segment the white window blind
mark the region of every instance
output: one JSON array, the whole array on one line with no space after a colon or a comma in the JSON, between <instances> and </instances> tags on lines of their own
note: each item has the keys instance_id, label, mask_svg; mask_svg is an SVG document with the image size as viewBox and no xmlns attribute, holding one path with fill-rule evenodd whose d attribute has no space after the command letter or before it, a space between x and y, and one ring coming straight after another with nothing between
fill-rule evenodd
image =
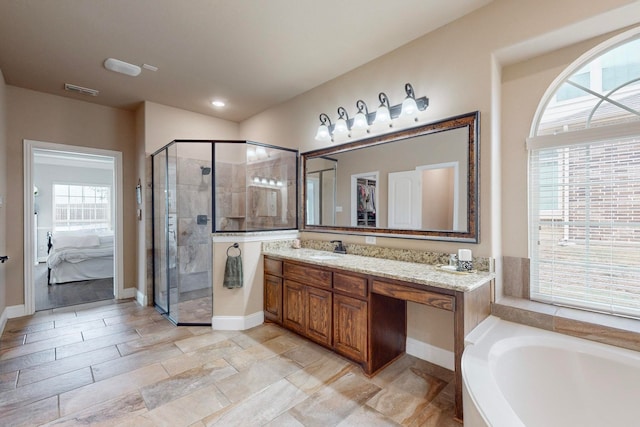
<instances>
[{"instance_id":1,"label":"white window blind","mask_svg":"<svg viewBox=\"0 0 640 427\"><path fill-rule=\"evenodd\" d=\"M530 151L530 175L531 299L556 304L584 308L608 313L640 317L640 136L596 142L535 148Z\"/></svg>"},{"instance_id":2,"label":"white window blind","mask_svg":"<svg viewBox=\"0 0 640 427\"><path fill-rule=\"evenodd\" d=\"M111 188L107 186L85 185L53 184L54 204L54 230L61 231L86 230L111 230Z\"/></svg>"}]
</instances>

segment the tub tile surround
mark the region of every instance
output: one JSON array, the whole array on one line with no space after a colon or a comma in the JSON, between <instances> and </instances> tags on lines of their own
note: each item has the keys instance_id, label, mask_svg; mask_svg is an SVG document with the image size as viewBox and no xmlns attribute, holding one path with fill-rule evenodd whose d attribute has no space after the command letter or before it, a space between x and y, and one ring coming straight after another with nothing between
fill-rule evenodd
<instances>
[{"instance_id":1,"label":"tub tile surround","mask_svg":"<svg viewBox=\"0 0 640 427\"><path fill-rule=\"evenodd\" d=\"M529 258L505 257L503 259L503 272L504 296L492 304L491 313L496 316L509 321L607 344L640 352L640 320L570 308L551 305L529 300Z\"/></svg>"}]
</instances>

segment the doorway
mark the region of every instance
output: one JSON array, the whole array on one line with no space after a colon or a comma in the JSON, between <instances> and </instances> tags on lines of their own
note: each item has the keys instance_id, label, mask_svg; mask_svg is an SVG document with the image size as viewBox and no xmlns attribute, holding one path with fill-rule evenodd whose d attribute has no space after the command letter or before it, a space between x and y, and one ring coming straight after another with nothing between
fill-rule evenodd
<instances>
[{"instance_id":1,"label":"doorway","mask_svg":"<svg viewBox=\"0 0 640 427\"><path fill-rule=\"evenodd\" d=\"M26 140L24 144L25 220L25 313L30 314L36 311L121 297L123 293L122 278L122 157L120 152Z\"/></svg>"}]
</instances>

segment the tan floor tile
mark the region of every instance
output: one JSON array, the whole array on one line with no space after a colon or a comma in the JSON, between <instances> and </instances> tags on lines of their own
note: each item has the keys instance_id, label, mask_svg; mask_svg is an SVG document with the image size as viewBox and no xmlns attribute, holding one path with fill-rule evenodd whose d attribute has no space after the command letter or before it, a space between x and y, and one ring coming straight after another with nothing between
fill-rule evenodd
<instances>
[{"instance_id":1,"label":"tan floor tile","mask_svg":"<svg viewBox=\"0 0 640 427\"><path fill-rule=\"evenodd\" d=\"M15 372L9 372L0 374L0 392L11 390L15 389L17 384L18 372L14 371Z\"/></svg>"},{"instance_id":2,"label":"tan floor tile","mask_svg":"<svg viewBox=\"0 0 640 427\"><path fill-rule=\"evenodd\" d=\"M231 402L237 402L258 391L276 382L301 368L298 365L287 359L276 356L270 359L256 362L247 369L222 380L217 384L221 391L228 397Z\"/></svg>"},{"instance_id":3,"label":"tan floor tile","mask_svg":"<svg viewBox=\"0 0 640 427\"><path fill-rule=\"evenodd\" d=\"M126 356L111 359L101 363L92 364L92 370L95 381L99 381L144 367L164 360L168 358L175 357L183 353L172 343L163 343L143 351Z\"/></svg>"},{"instance_id":4,"label":"tan floor tile","mask_svg":"<svg viewBox=\"0 0 640 427\"><path fill-rule=\"evenodd\" d=\"M207 347L211 345L228 339L228 335L223 332L217 331L213 331L208 334L203 334L194 336L186 337L175 342L175 343L183 352L188 353L204 347Z\"/></svg>"},{"instance_id":5,"label":"tan floor tile","mask_svg":"<svg viewBox=\"0 0 640 427\"><path fill-rule=\"evenodd\" d=\"M26 339L26 333L20 332L18 333L4 333L0 341L0 351L14 347L20 346L24 344Z\"/></svg>"},{"instance_id":6,"label":"tan floor tile","mask_svg":"<svg viewBox=\"0 0 640 427\"><path fill-rule=\"evenodd\" d=\"M336 425L344 420L353 412L380 391L380 388L360 376L353 373L348 373L329 386L323 388L314 394L308 399L291 409L290 413L303 424L307 427Z\"/></svg>"},{"instance_id":7,"label":"tan floor tile","mask_svg":"<svg viewBox=\"0 0 640 427\"><path fill-rule=\"evenodd\" d=\"M288 380L310 396L324 387L329 385L355 369L354 365L349 362L331 357L322 357L303 369L292 374L287 377Z\"/></svg>"},{"instance_id":8,"label":"tan floor tile","mask_svg":"<svg viewBox=\"0 0 640 427\"><path fill-rule=\"evenodd\" d=\"M291 333L282 328L272 324L264 324L248 330L232 338L237 343L245 349L277 337L283 335L291 334Z\"/></svg>"},{"instance_id":9,"label":"tan floor tile","mask_svg":"<svg viewBox=\"0 0 640 427\"><path fill-rule=\"evenodd\" d=\"M139 393L131 393L96 405L89 408L64 417L50 424L54 426L68 426L89 425L93 427L102 426L113 426L125 421L140 414L148 412Z\"/></svg>"},{"instance_id":10,"label":"tan floor tile","mask_svg":"<svg viewBox=\"0 0 640 427\"><path fill-rule=\"evenodd\" d=\"M56 348L63 345L77 343L82 341L82 336L80 332L76 332L72 334L60 337L52 338L31 343L1 351L0 352L0 360L5 360L38 352L45 350Z\"/></svg>"},{"instance_id":11,"label":"tan floor tile","mask_svg":"<svg viewBox=\"0 0 640 427\"><path fill-rule=\"evenodd\" d=\"M155 409L160 406L189 394L198 389L212 385L217 382L238 372L223 359L219 359L210 363L207 368L198 368L192 369L153 384L148 385L141 389L141 393L149 410Z\"/></svg>"},{"instance_id":12,"label":"tan floor tile","mask_svg":"<svg viewBox=\"0 0 640 427\"><path fill-rule=\"evenodd\" d=\"M369 427L396 427L400 425L376 411L366 406L362 406L357 409L350 415L348 417L338 424L338 427L364 426Z\"/></svg>"},{"instance_id":13,"label":"tan floor tile","mask_svg":"<svg viewBox=\"0 0 640 427\"><path fill-rule=\"evenodd\" d=\"M98 349L116 345L137 339L139 339L139 335L135 332L123 332L88 340L77 343L61 346L56 349L56 358L60 359L84 353Z\"/></svg>"},{"instance_id":14,"label":"tan floor tile","mask_svg":"<svg viewBox=\"0 0 640 427\"><path fill-rule=\"evenodd\" d=\"M190 369L201 367L206 368L211 362L243 350L236 343L230 340L226 340L214 344L210 346L201 348L192 352L180 355L176 357L165 360L162 363L165 368L170 375L175 375Z\"/></svg>"},{"instance_id":15,"label":"tan floor tile","mask_svg":"<svg viewBox=\"0 0 640 427\"><path fill-rule=\"evenodd\" d=\"M9 410L0 411L0 425L6 426L19 427L23 426L25 427L43 424L56 419L59 415L58 410L58 396L51 396L51 397L40 400L24 406Z\"/></svg>"},{"instance_id":16,"label":"tan floor tile","mask_svg":"<svg viewBox=\"0 0 640 427\"><path fill-rule=\"evenodd\" d=\"M330 351L309 341L305 341L300 345L283 353L282 355L292 360L302 366L307 366L319 359L328 355L332 354Z\"/></svg>"},{"instance_id":17,"label":"tan floor tile","mask_svg":"<svg viewBox=\"0 0 640 427\"><path fill-rule=\"evenodd\" d=\"M134 392L148 384L152 384L167 378L167 374L160 364L154 364L134 371L81 387L75 389L60 395L60 411L62 416L66 416L84 409L121 396Z\"/></svg>"},{"instance_id":18,"label":"tan floor tile","mask_svg":"<svg viewBox=\"0 0 640 427\"><path fill-rule=\"evenodd\" d=\"M104 328L105 325L102 319L98 319L89 321L77 323L72 325L54 328L27 334L26 343L30 343L63 336L98 328Z\"/></svg>"},{"instance_id":19,"label":"tan floor tile","mask_svg":"<svg viewBox=\"0 0 640 427\"><path fill-rule=\"evenodd\" d=\"M25 334L54 328L54 320L47 321L35 322L34 323L32 317L24 317L20 318L14 319L9 319L5 327L4 334Z\"/></svg>"},{"instance_id":20,"label":"tan floor tile","mask_svg":"<svg viewBox=\"0 0 640 427\"><path fill-rule=\"evenodd\" d=\"M226 397L219 391L215 385L211 385L202 388L180 398L172 401L148 412L144 417L152 422L154 426L160 426L175 427L195 425L205 425L200 420L223 409L230 403Z\"/></svg>"},{"instance_id":21,"label":"tan floor tile","mask_svg":"<svg viewBox=\"0 0 640 427\"><path fill-rule=\"evenodd\" d=\"M64 393L70 390L75 390L92 382L91 372L89 368L84 368L79 370L60 375L55 377L21 387L14 390L0 393L0 413L13 409L19 408L42 399L48 398L57 394Z\"/></svg>"},{"instance_id":22,"label":"tan floor tile","mask_svg":"<svg viewBox=\"0 0 640 427\"><path fill-rule=\"evenodd\" d=\"M308 396L286 380L282 379L259 392L249 397L223 413L217 414L204 420L204 423L208 426L223 426L228 427L261 426L277 417L282 413L301 402L305 400Z\"/></svg>"},{"instance_id":23,"label":"tan floor tile","mask_svg":"<svg viewBox=\"0 0 640 427\"><path fill-rule=\"evenodd\" d=\"M234 353L224 358L239 371L246 369L258 361L270 358L277 355L271 350L259 344Z\"/></svg>"},{"instance_id":24,"label":"tan floor tile","mask_svg":"<svg viewBox=\"0 0 640 427\"><path fill-rule=\"evenodd\" d=\"M116 346L111 346L81 354L41 364L21 370L17 384L21 387L25 385L39 381L79 369L109 360L121 358Z\"/></svg>"},{"instance_id":25,"label":"tan floor tile","mask_svg":"<svg viewBox=\"0 0 640 427\"><path fill-rule=\"evenodd\" d=\"M303 427L305 426L288 412L285 412L267 424L263 427Z\"/></svg>"},{"instance_id":26,"label":"tan floor tile","mask_svg":"<svg viewBox=\"0 0 640 427\"><path fill-rule=\"evenodd\" d=\"M55 360L56 354L55 349L48 349L40 352L28 354L27 355L1 361L0 362L0 373L12 372L15 371Z\"/></svg>"},{"instance_id":27,"label":"tan floor tile","mask_svg":"<svg viewBox=\"0 0 640 427\"><path fill-rule=\"evenodd\" d=\"M83 331L83 339L88 340L104 337L108 335L111 335L122 332L137 332L137 327L145 325L154 324L155 322L151 320L146 318L142 318L135 322L124 323L106 326L102 328Z\"/></svg>"},{"instance_id":28,"label":"tan floor tile","mask_svg":"<svg viewBox=\"0 0 640 427\"><path fill-rule=\"evenodd\" d=\"M118 345L118 349L123 356L146 350L160 344L173 343L179 348L178 341L187 337L192 337L192 334L185 328L178 328L174 327L174 328L163 332L128 341Z\"/></svg>"}]
</instances>

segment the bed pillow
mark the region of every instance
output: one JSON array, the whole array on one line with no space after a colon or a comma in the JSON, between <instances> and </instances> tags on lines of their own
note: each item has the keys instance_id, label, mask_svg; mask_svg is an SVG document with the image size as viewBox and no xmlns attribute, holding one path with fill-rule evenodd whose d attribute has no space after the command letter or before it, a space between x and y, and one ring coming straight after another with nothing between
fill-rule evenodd
<instances>
[{"instance_id":1,"label":"bed pillow","mask_svg":"<svg viewBox=\"0 0 640 427\"><path fill-rule=\"evenodd\" d=\"M89 248L98 247L100 243L99 237L95 234L79 235L71 235L59 234L53 236L52 241L54 249L73 248Z\"/></svg>"}]
</instances>

